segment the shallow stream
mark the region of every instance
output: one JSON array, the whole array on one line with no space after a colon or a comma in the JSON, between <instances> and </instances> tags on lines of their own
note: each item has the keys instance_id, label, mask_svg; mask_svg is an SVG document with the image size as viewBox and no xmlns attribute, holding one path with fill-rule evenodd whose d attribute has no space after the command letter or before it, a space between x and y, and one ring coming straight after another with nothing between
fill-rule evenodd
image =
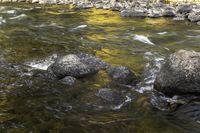
<instances>
[{"instance_id":1,"label":"shallow stream","mask_svg":"<svg viewBox=\"0 0 200 133\"><path fill-rule=\"evenodd\" d=\"M0 60L9 63L13 63L17 65L12 68L7 68L2 65L0 69L0 133L7 133L200 133L200 121L189 121L182 115L177 116L168 112L160 111L152 106L150 102L150 98L155 75L164 59L169 54L177 50L182 49L200 51L200 27L195 24L187 22L175 22L168 18L153 19L127 18L120 17L119 13L108 10L95 9L81 10L77 10L70 6L51 6L20 4L0 4ZM108 63L114 66L126 66L135 71L141 81L136 87L130 87L113 84L108 76L104 71L100 71L97 75L83 79L79 79L75 86L70 87L48 82L32 75L31 70L46 70L56 57L62 55L70 54L71 53L88 53L96 56ZM19 64L24 65L28 70L21 71ZM102 88L106 88L111 91L116 91L116 93L104 92ZM107 96L113 95L114 100L107 100Z\"/></svg>"}]
</instances>

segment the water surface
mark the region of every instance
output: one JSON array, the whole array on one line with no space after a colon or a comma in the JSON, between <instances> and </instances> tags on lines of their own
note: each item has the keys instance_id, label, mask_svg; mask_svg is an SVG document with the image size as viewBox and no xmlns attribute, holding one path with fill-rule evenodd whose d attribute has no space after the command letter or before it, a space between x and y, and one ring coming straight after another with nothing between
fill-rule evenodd
<instances>
[{"instance_id":1,"label":"water surface","mask_svg":"<svg viewBox=\"0 0 200 133\"><path fill-rule=\"evenodd\" d=\"M45 70L57 56L73 53L89 53L98 57L114 66L126 66L135 71L142 82L136 87L128 87L112 84L111 80L104 71L100 71L97 75L83 79L79 79L77 84L72 87L65 86L59 83L55 84L35 76L30 76L32 71L22 70L19 68L5 68L1 67L0 105L0 132L19 133L114 133L200 133L199 122L189 121L181 117L172 116L167 113L156 110L150 103L150 97L155 74L166 56L176 50L183 49L200 51L200 27L195 24L187 22L175 22L168 18L153 19L125 18L120 17L118 12L114 12L109 10L94 9L84 10L76 10L69 6L53 6L14 4L2 4L0 7L0 60L6 62L31 66L27 69L40 69ZM116 102L107 102L98 93L101 88L109 88L116 91L122 96L122 101ZM19 71L15 72L16 69L20 69Z\"/></svg>"}]
</instances>

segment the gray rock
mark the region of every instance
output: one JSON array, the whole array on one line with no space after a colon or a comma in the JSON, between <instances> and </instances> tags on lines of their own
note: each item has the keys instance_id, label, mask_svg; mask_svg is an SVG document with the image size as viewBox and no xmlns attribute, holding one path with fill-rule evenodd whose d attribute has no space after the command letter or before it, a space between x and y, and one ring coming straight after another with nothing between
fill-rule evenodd
<instances>
[{"instance_id":1,"label":"gray rock","mask_svg":"<svg viewBox=\"0 0 200 133\"><path fill-rule=\"evenodd\" d=\"M184 21L185 19L185 15L179 14L177 14L176 17L173 18L174 21Z\"/></svg>"},{"instance_id":2,"label":"gray rock","mask_svg":"<svg viewBox=\"0 0 200 133\"><path fill-rule=\"evenodd\" d=\"M126 17L145 17L146 16L145 13L145 9L141 8L135 9L137 8L133 9L125 9L121 11L121 16Z\"/></svg>"},{"instance_id":3,"label":"gray rock","mask_svg":"<svg viewBox=\"0 0 200 133\"><path fill-rule=\"evenodd\" d=\"M77 2L76 8L79 9L88 9L93 7L93 4L90 2L86 2L82 3L84 2L79 2L78 4Z\"/></svg>"},{"instance_id":4,"label":"gray rock","mask_svg":"<svg viewBox=\"0 0 200 133\"><path fill-rule=\"evenodd\" d=\"M164 9L160 8L152 8L148 10L148 15L147 16L151 18L158 18L163 16Z\"/></svg>"},{"instance_id":5,"label":"gray rock","mask_svg":"<svg viewBox=\"0 0 200 133\"><path fill-rule=\"evenodd\" d=\"M200 21L196 23L198 24L196 25L200 25Z\"/></svg>"},{"instance_id":6,"label":"gray rock","mask_svg":"<svg viewBox=\"0 0 200 133\"><path fill-rule=\"evenodd\" d=\"M110 77L116 82L120 84L124 84L128 85L132 84L131 85L136 83L137 82L137 78L135 74L129 69L126 67L122 67L122 66L120 67L112 67L107 70Z\"/></svg>"},{"instance_id":7,"label":"gray rock","mask_svg":"<svg viewBox=\"0 0 200 133\"><path fill-rule=\"evenodd\" d=\"M175 9L170 7L169 7L165 9L164 8L163 16L168 17L172 17L176 15Z\"/></svg>"},{"instance_id":8,"label":"gray rock","mask_svg":"<svg viewBox=\"0 0 200 133\"><path fill-rule=\"evenodd\" d=\"M188 17L188 21L189 20L192 22L196 22L200 21L200 13L198 13L192 12L194 13L189 13Z\"/></svg>"},{"instance_id":9,"label":"gray rock","mask_svg":"<svg viewBox=\"0 0 200 133\"><path fill-rule=\"evenodd\" d=\"M167 95L173 95L192 94L196 94L194 95L200 94L200 53L198 52L193 51L179 50L179 51L172 54L167 58L165 63L162 66L160 71L157 76L154 84L154 88L159 91L162 92Z\"/></svg>"},{"instance_id":10,"label":"gray rock","mask_svg":"<svg viewBox=\"0 0 200 133\"><path fill-rule=\"evenodd\" d=\"M66 77L60 80L63 84L70 86L74 85L76 81L76 78L70 76L66 76Z\"/></svg>"},{"instance_id":11,"label":"gray rock","mask_svg":"<svg viewBox=\"0 0 200 133\"><path fill-rule=\"evenodd\" d=\"M96 9L100 9L103 8L104 4L101 2L96 2L94 5Z\"/></svg>"},{"instance_id":12,"label":"gray rock","mask_svg":"<svg viewBox=\"0 0 200 133\"><path fill-rule=\"evenodd\" d=\"M181 5L177 6L177 13L185 14L186 13L190 13L192 10L192 5Z\"/></svg>"},{"instance_id":13,"label":"gray rock","mask_svg":"<svg viewBox=\"0 0 200 133\"><path fill-rule=\"evenodd\" d=\"M83 77L85 76L94 74L98 72L98 70L102 69L106 69L108 67L107 63L104 62L100 60L100 59L88 54L81 54L77 55L73 54L68 54L70 55L67 55L57 59L50 67L49 65L48 72L50 73L60 79L61 79L67 76L78 77Z\"/></svg>"}]
</instances>

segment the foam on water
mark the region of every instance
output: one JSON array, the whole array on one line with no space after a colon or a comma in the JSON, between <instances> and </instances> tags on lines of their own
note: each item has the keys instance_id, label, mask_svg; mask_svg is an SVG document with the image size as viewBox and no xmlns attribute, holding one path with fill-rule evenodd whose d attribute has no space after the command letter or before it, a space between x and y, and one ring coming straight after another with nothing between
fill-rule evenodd
<instances>
[{"instance_id":1,"label":"foam on water","mask_svg":"<svg viewBox=\"0 0 200 133\"><path fill-rule=\"evenodd\" d=\"M52 23L50 24L43 24L37 25L33 25L33 27L40 28L47 27L51 27L62 28L66 28L63 26L61 26L56 23Z\"/></svg>"},{"instance_id":2,"label":"foam on water","mask_svg":"<svg viewBox=\"0 0 200 133\"><path fill-rule=\"evenodd\" d=\"M4 18L0 16L0 25L2 25L2 24L7 22L5 21L7 20L3 19Z\"/></svg>"},{"instance_id":3,"label":"foam on water","mask_svg":"<svg viewBox=\"0 0 200 133\"><path fill-rule=\"evenodd\" d=\"M56 61L54 60L58 57L57 56L55 53L54 55L50 56L43 60L37 60L29 62L27 62L24 64L32 68L31 70L35 69L46 70L47 70L48 67Z\"/></svg>"},{"instance_id":4,"label":"foam on water","mask_svg":"<svg viewBox=\"0 0 200 133\"><path fill-rule=\"evenodd\" d=\"M16 10L6 10L1 13L10 14L15 14L16 12Z\"/></svg>"},{"instance_id":5,"label":"foam on water","mask_svg":"<svg viewBox=\"0 0 200 133\"><path fill-rule=\"evenodd\" d=\"M14 20L15 19L19 19L19 20L24 18L28 15L24 14L20 14L20 15L13 17L12 17L8 19Z\"/></svg>"},{"instance_id":6,"label":"foam on water","mask_svg":"<svg viewBox=\"0 0 200 133\"><path fill-rule=\"evenodd\" d=\"M168 33L169 32L160 32L156 34L160 35L164 35Z\"/></svg>"},{"instance_id":7,"label":"foam on water","mask_svg":"<svg viewBox=\"0 0 200 133\"><path fill-rule=\"evenodd\" d=\"M148 39L148 37L141 35L134 35L133 39L140 42L151 45L156 45Z\"/></svg>"},{"instance_id":8,"label":"foam on water","mask_svg":"<svg viewBox=\"0 0 200 133\"><path fill-rule=\"evenodd\" d=\"M158 53L146 52L144 54L144 58L149 62L146 65L144 75L144 81L140 84L139 85L138 89L137 91L141 93L145 92L143 91L148 91L153 89L153 85L155 81L157 72L160 70L161 66L161 65L164 61L164 57L160 56Z\"/></svg>"},{"instance_id":9,"label":"foam on water","mask_svg":"<svg viewBox=\"0 0 200 133\"><path fill-rule=\"evenodd\" d=\"M131 102L133 100L128 96L126 96L126 100L122 103L121 104L114 107L113 110L118 110L122 108L125 104Z\"/></svg>"},{"instance_id":10,"label":"foam on water","mask_svg":"<svg viewBox=\"0 0 200 133\"><path fill-rule=\"evenodd\" d=\"M72 32L74 30L86 28L88 26L86 25L80 25L72 29Z\"/></svg>"}]
</instances>

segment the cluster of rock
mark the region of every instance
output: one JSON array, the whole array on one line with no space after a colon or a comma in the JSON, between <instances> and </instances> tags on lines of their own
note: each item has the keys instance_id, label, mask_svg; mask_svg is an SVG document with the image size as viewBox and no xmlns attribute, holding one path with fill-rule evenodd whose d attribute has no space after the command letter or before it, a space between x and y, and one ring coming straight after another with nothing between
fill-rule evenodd
<instances>
[{"instance_id":1,"label":"cluster of rock","mask_svg":"<svg viewBox=\"0 0 200 133\"><path fill-rule=\"evenodd\" d=\"M179 21L188 20L192 22L196 22L199 26L200 24L200 4L178 4L180 3L174 4L166 4L159 2L153 2L149 0L128 1L124 0L125 1L109 0L2 0L2 2L26 2L30 3L49 4L72 4L78 9L86 9L96 7L94 8L101 9L112 9L110 10L120 11L121 16L128 17L148 17L152 18L167 17L173 17L173 20Z\"/></svg>"},{"instance_id":2,"label":"cluster of rock","mask_svg":"<svg viewBox=\"0 0 200 133\"><path fill-rule=\"evenodd\" d=\"M89 54L71 54L61 57L57 58L57 59L53 64L49 66L47 70L48 74L48 77L51 77L51 79L55 79L59 80L64 83L68 85L73 85L74 82L75 84L76 78L83 78L92 75L96 74L99 70L105 70L108 74L113 80L115 82L120 84L131 85L135 85L137 81L137 78L135 74L129 68L120 66L121 67L113 67L98 58L93 56Z\"/></svg>"}]
</instances>

